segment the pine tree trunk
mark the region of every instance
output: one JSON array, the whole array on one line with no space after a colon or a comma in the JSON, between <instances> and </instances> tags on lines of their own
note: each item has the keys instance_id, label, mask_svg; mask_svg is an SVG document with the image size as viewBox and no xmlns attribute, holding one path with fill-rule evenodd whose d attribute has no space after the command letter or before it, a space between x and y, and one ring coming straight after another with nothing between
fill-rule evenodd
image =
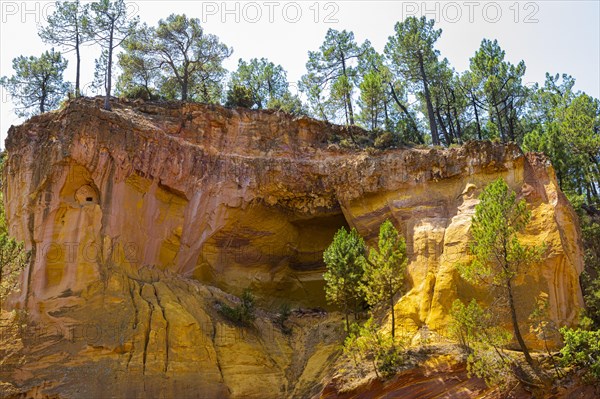
<instances>
[{"instance_id":1,"label":"pine tree trunk","mask_svg":"<svg viewBox=\"0 0 600 399\"><path fill-rule=\"evenodd\" d=\"M462 144L462 128L460 122L460 121L456 108L453 108L454 113L454 117L456 121L456 134L457 136L458 144Z\"/></svg>"},{"instance_id":2,"label":"pine tree trunk","mask_svg":"<svg viewBox=\"0 0 600 399\"><path fill-rule=\"evenodd\" d=\"M77 32L76 35L76 43L75 47L76 55L76 76L75 93L75 97L79 97L81 96L80 87L80 70L81 60L80 55L79 32Z\"/></svg>"},{"instance_id":3,"label":"pine tree trunk","mask_svg":"<svg viewBox=\"0 0 600 399\"><path fill-rule=\"evenodd\" d=\"M348 120L349 118L349 123L350 125L354 125L354 118L352 105L351 98L349 91L348 90L345 94L345 100L347 107L348 114L347 119ZM343 74L346 78L349 84L350 81L347 74L345 60L345 55L341 53L342 68L342 72Z\"/></svg>"},{"instance_id":4,"label":"pine tree trunk","mask_svg":"<svg viewBox=\"0 0 600 399\"><path fill-rule=\"evenodd\" d=\"M115 30L114 24L114 20L111 25L108 52L108 58L106 75L106 95L104 105L104 110L111 110L110 99L111 92L112 86L112 81L111 77L112 73L112 62L113 48L114 28Z\"/></svg>"},{"instance_id":5,"label":"pine tree trunk","mask_svg":"<svg viewBox=\"0 0 600 399\"><path fill-rule=\"evenodd\" d=\"M479 116L476 103L475 104L475 99L473 95L471 95L471 100L475 115L477 128L478 138L480 140L482 140L482 134L481 127L480 123Z\"/></svg>"},{"instance_id":6,"label":"pine tree trunk","mask_svg":"<svg viewBox=\"0 0 600 399\"><path fill-rule=\"evenodd\" d=\"M393 295L390 296L391 316L392 322L392 326L391 330L392 338L395 338L395 319L394 304Z\"/></svg>"},{"instance_id":7,"label":"pine tree trunk","mask_svg":"<svg viewBox=\"0 0 600 399\"><path fill-rule=\"evenodd\" d=\"M503 123L502 125L501 114L496 104L495 108L497 117L499 133L500 133L500 136L502 143L506 143L506 138L504 132Z\"/></svg>"},{"instance_id":8,"label":"pine tree trunk","mask_svg":"<svg viewBox=\"0 0 600 399\"><path fill-rule=\"evenodd\" d=\"M350 333L349 324L348 310L346 306L345 312L345 316L346 330L347 334L349 334Z\"/></svg>"},{"instance_id":9,"label":"pine tree trunk","mask_svg":"<svg viewBox=\"0 0 600 399\"><path fill-rule=\"evenodd\" d=\"M510 310L514 333L520 347L528 364L535 370L538 370L527 348L523 338L521 334L518 322L512 289L512 283L509 277L506 282Z\"/></svg>"},{"instance_id":10,"label":"pine tree trunk","mask_svg":"<svg viewBox=\"0 0 600 399\"><path fill-rule=\"evenodd\" d=\"M416 134L418 135L419 140L419 144L423 144L424 140L423 139L419 133L416 123L410 114L407 108L402 103L397 96L393 87L392 83L389 83L389 84L391 91L392 97L396 103L407 117Z\"/></svg>"},{"instance_id":11,"label":"pine tree trunk","mask_svg":"<svg viewBox=\"0 0 600 399\"><path fill-rule=\"evenodd\" d=\"M384 102L384 106L385 124L385 130L390 130L389 123L388 107L388 103L385 99Z\"/></svg>"},{"instance_id":12,"label":"pine tree trunk","mask_svg":"<svg viewBox=\"0 0 600 399\"><path fill-rule=\"evenodd\" d=\"M47 95L46 83L48 78L44 77L42 83L40 91L41 91L41 96L40 100L39 109L41 114L45 113L45 106Z\"/></svg>"},{"instance_id":13,"label":"pine tree trunk","mask_svg":"<svg viewBox=\"0 0 600 399\"><path fill-rule=\"evenodd\" d=\"M181 100L183 101L187 101L188 97L188 77L187 66L186 69L184 72L183 80L181 88Z\"/></svg>"},{"instance_id":14,"label":"pine tree trunk","mask_svg":"<svg viewBox=\"0 0 600 399\"><path fill-rule=\"evenodd\" d=\"M450 145L451 141L448 132L440 114L439 109L436 108L436 114L441 130L446 142L446 145Z\"/></svg>"},{"instance_id":15,"label":"pine tree trunk","mask_svg":"<svg viewBox=\"0 0 600 399\"><path fill-rule=\"evenodd\" d=\"M351 97L349 92L347 92L346 95L346 99L348 107L349 119L350 125L354 125L354 117L352 105L351 101Z\"/></svg>"},{"instance_id":16,"label":"pine tree trunk","mask_svg":"<svg viewBox=\"0 0 600 399\"><path fill-rule=\"evenodd\" d=\"M423 59L421 54L419 54L419 66L422 80L424 88L424 93L427 105L427 110L431 133L432 137L432 141L433 145L438 145L440 144L437 126L435 119L434 111L428 85L427 77L425 72Z\"/></svg>"}]
</instances>

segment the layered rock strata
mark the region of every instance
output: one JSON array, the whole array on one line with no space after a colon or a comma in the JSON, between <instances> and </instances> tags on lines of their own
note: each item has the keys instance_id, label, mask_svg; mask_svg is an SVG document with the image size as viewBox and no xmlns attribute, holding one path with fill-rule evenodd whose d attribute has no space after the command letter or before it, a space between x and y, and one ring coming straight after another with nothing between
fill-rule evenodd
<instances>
[{"instance_id":1,"label":"layered rock strata","mask_svg":"<svg viewBox=\"0 0 600 399\"><path fill-rule=\"evenodd\" d=\"M113 112L102 110L97 99L77 99L62 110L38 116L9 131L3 189L11 233L25 242L35 259L23 274L21 294L12 302L27 309L30 319L43 331L22 344L25 358L36 360L11 364L9 377L18 386L45 386L44 391L72 398L87 394L126 392L128 397L187 395L191 397L304 397L316 393L338 351L338 315L312 311L292 319L295 331L291 338L280 330L269 313L260 314L253 328L239 329L219 316L218 306L250 287L262 309L275 310L284 302L298 308L329 308L324 298L322 253L339 227L355 227L372 245L382 222L389 218L406 238L409 257L407 294L396 303L398 330L409 335L425 329L445 334L449 321L449 309L455 299L485 298L486 292L461 280L455 266L466 259L470 223L479 192L490 182L502 176L532 210L532 221L521 239L526 243L547 245L544 260L520 275L516 282L516 301L521 319L525 320L539 295L549 298L549 317L558 325L574 323L583 303L578 278L583 266L580 236L574 212L559 189L551 165L541 154L523 154L517 146L474 141L452 149L406 148L377 151L348 150L331 143L348 134L343 127L275 112L232 109L199 104L115 102ZM535 346L535 336L526 337Z\"/></svg>"}]
</instances>

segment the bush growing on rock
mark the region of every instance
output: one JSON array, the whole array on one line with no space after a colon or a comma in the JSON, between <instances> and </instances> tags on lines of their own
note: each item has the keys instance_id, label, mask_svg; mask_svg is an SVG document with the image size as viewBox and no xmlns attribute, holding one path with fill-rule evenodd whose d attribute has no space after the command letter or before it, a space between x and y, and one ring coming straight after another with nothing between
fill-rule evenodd
<instances>
[{"instance_id":1,"label":"bush growing on rock","mask_svg":"<svg viewBox=\"0 0 600 399\"><path fill-rule=\"evenodd\" d=\"M30 253L24 249L23 243L17 241L9 236L6 221L2 192L0 189L0 309L7 296L18 289L19 281L19 277L21 272L29 262L30 257ZM3 173L5 155L0 153L0 177Z\"/></svg>"},{"instance_id":2,"label":"bush growing on rock","mask_svg":"<svg viewBox=\"0 0 600 399\"><path fill-rule=\"evenodd\" d=\"M245 289L241 297L241 303L233 307L223 304L221 304L219 311L224 317L238 325L243 326L250 326L255 319L255 298L249 289Z\"/></svg>"},{"instance_id":3,"label":"bush growing on rock","mask_svg":"<svg viewBox=\"0 0 600 399\"><path fill-rule=\"evenodd\" d=\"M563 337L565 345L560 351L562 356L561 362L563 366L573 366L585 370L586 377L593 381L600 381L600 331L588 331L577 329L562 328L560 331Z\"/></svg>"},{"instance_id":4,"label":"bush growing on rock","mask_svg":"<svg viewBox=\"0 0 600 399\"><path fill-rule=\"evenodd\" d=\"M286 325L286 322L289 318L291 314L290 304L286 302L282 304L279 310L279 313L276 319L276 322L284 334L288 335L291 334L292 330L289 326Z\"/></svg>"},{"instance_id":5,"label":"bush growing on rock","mask_svg":"<svg viewBox=\"0 0 600 399\"><path fill-rule=\"evenodd\" d=\"M361 325L353 323L349 334L344 342L344 353L349 357L353 359L356 366L358 367L365 362L371 364L373 370L378 377L381 376L387 377L393 375L404 361L404 359L401 349L403 345L397 346L393 337L381 330L371 317L368 321Z\"/></svg>"}]
</instances>

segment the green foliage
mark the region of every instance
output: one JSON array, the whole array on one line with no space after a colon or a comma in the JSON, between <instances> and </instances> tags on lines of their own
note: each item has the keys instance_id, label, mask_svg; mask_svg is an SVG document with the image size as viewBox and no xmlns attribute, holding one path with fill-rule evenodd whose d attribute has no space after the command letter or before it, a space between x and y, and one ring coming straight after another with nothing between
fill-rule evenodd
<instances>
[{"instance_id":1,"label":"green foliage","mask_svg":"<svg viewBox=\"0 0 600 399\"><path fill-rule=\"evenodd\" d=\"M392 147L397 143L397 140L391 132L383 132L377 136L374 141L374 147L380 149L384 149Z\"/></svg>"},{"instance_id":2,"label":"green foliage","mask_svg":"<svg viewBox=\"0 0 600 399\"><path fill-rule=\"evenodd\" d=\"M474 298L472 299L466 307L461 300L457 299L453 303L450 312L453 321L450 327L450 332L452 336L457 339L464 349L471 350L472 344L478 340L478 334L482 332L481 326L484 324L486 314Z\"/></svg>"},{"instance_id":3,"label":"green foliage","mask_svg":"<svg viewBox=\"0 0 600 399\"><path fill-rule=\"evenodd\" d=\"M386 93L384 79L382 74L375 71L371 71L363 75L360 85L360 95L359 104L361 111L358 118L366 127L372 131L376 130L381 126L385 124L385 109Z\"/></svg>"},{"instance_id":4,"label":"green foliage","mask_svg":"<svg viewBox=\"0 0 600 399\"><path fill-rule=\"evenodd\" d=\"M84 7L82 7L79 0L73 1L57 1L55 11L47 17L47 25L40 28L38 33L44 42L53 44L62 47L66 53L74 51L76 55L76 67L75 96L80 96L80 75L81 59L80 50L82 45L89 39L85 33L85 26L89 22L84 12Z\"/></svg>"},{"instance_id":5,"label":"green foliage","mask_svg":"<svg viewBox=\"0 0 600 399\"><path fill-rule=\"evenodd\" d=\"M253 101L255 106L259 109L268 108L267 104L282 99L287 96L291 96L288 90L288 83L286 73L281 65L276 65L265 58L258 59L254 58L248 62L239 59L237 71L232 73L230 83L230 87L242 86L250 92L249 96Z\"/></svg>"},{"instance_id":6,"label":"green foliage","mask_svg":"<svg viewBox=\"0 0 600 399\"><path fill-rule=\"evenodd\" d=\"M326 96L326 89L320 85L318 75L313 72L309 72L301 77L299 84L299 87L306 97L308 102L309 115L320 120L329 121L331 118L329 110L329 103Z\"/></svg>"},{"instance_id":7,"label":"green foliage","mask_svg":"<svg viewBox=\"0 0 600 399\"><path fill-rule=\"evenodd\" d=\"M29 264L30 253L24 250L23 244L10 237L8 231L3 196L0 190L0 308L9 294L17 291L19 284L19 278L21 271ZM5 154L0 154L0 176L3 176L3 172L5 161Z\"/></svg>"},{"instance_id":8,"label":"green foliage","mask_svg":"<svg viewBox=\"0 0 600 399\"><path fill-rule=\"evenodd\" d=\"M425 108L434 145L440 144L430 91L430 87L438 61L439 52L434 49L434 44L440 36L442 31L434 29L434 20L428 20L424 16L420 18L408 17L402 22L397 22L395 26L395 35L389 37L384 52L390 64L390 67L397 79L402 79L412 84L415 90L419 92L426 104Z\"/></svg>"},{"instance_id":9,"label":"green foliage","mask_svg":"<svg viewBox=\"0 0 600 399\"><path fill-rule=\"evenodd\" d=\"M309 59L306 65L307 73L301 79L300 89L307 95L312 114L326 120L343 120L347 124L354 125L354 113L352 99L352 93L356 84L357 70L351 61L357 59L361 54L361 50L355 41L353 32L329 29L326 34L325 40L318 51L309 51Z\"/></svg>"},{"instance_id":10,"label":"green foliage","mask_svg":"<svg viewBox=\"0 0 600 399\"><path fill-rule=\"evenodd\" d=\"M407 85L404 81L396 80L384 56L376 51L367 40L361 47L361 55L358 60L358 77L360 92L358 103L360 110L357 120L362 126L373 131L385 130L393 133L394 141L415 142L424 142L416 122L416 116L409 108L407 94Z\"/></svg>"},{"instance_id":11,"label":"green foliage","mask_svg":"<svg viewBox=\"0 0 600 399\"><path fill-rule=\"evenodd\" d=\"M582 369L586 371L586 376L591 380L596 381L600 381L600 331L588 331L577 329L575 330L564 327L560 329L565 346L560 351L562 356L561 363L565 366L574 366Z\"/></svg>"},{"instance_id":12,"label":"green foliage","mask_svg":"<svg viewBox=\"0 0 600 399\"><path fill-rule=\"evenodd\" d=\"M561 189L571 198L579 196L589 205L600 204L600 198L598 192L600 185L600 102L584 93L573 92L575 81L571 76L564 74L562 76L546 74L546 81L543 87L536 87L531 96L529 118L531 126L530 131L523 140L523 145L526 150L543 152L551 159Z\"/></svg>"},{"instance_id":13,"label":"green foliage","mask_svg":"<svg viewBox=\"0 0 600 399\"><path fill-rule=\"evenodd\" d=\"M109 102L112 90L113 59L115 50L136 30L139 21L139 17L131 18L128 14L127 6L123 0L99 0L88 5L83 14L92 15L84 26L85 33L89 37L102 48L101 55L96 63L96 77L103 81L106 92L104 107L107 111L111 109L110 102Z\"/></svg>"},{"instance_id":14,"label":"green foliage","mask_svg":"<svg viewBox=\"0 0 600 399\"><path fill-rule=\"evenodd\" d=\"M153 40L153 31L149 29L144 23L140 28L135 30L123 43L124 52L118 54L118 62L122 72L117 81L116 90L119 95L130 98L155 99L161 96L158 89L161 81L161 71L160 64L156 58L149 56L148 49Z\"/></svg>"},{"instance_id":15,"label":"green foliage","mask_svg":"<svg viewBox=\"0 0 600 399\"><path fill-rule=\"evenodd\" d=\"M344 353L355 361L355 365L358 367L365 362L369 362L377 375L382 375L386 377L393 375L404 362L404 358L402 353L392 337L378 330L378 327L371 317L362 326L356 323L351 324L350 332L344 342Z\"/></svg>"},{"instance_id":16,"label":"green foliage","mask_svg":"<svg viewBox=\"0 0 600 399\"><path fill-rule=\"evenodd\" d=\"M241 326L251 326L253 321L255 320L255 298L249 289L245 289L242 295L240 304L234 307L223 304L222 303L218 311L229 320Z\"/></svg>"},{"instance_id":17,"label":"green foliage","mask_svg":"<svg viewBox=\"0 0 600 399\"><path fill-rule=\"evenodd\" d=\"M453 303L450 313L453 319L450 329L451 334L456 338L467 352L467 367L469 374L484 379L488 386L503 386L514 379L511 366L513 360L503 349L511 340L511 334L497 324L498 315L488 310L483 309L474 298L466 307L458 298Z\"/></svg>"},{"instance_id":18,"label":"green foliage","mask_svg":"<svg viewBox=\"0 0 600 399\"><path fill-rule=\"evenodd\" d=\"M0 85L4 86L18 105L15 111L18 116L27 117L52 110L56 108L69 90L69 84L63 81L63 73L69 63L62 56L60 52L56 52L52 49L43 53L40 57L29 56L31 57L20 56L14 59L12 63L15 74L10 77L1 77Z\"/></svg>"},{"instance_id":19,"label":"green foliage","mask_svg":"<svg viewBox=\"0 0 600 399\"><path fill-rule=\"evenodd\" d=\"M252 108L256 102L250 89L244 86L236 85L230 87L227 93L227 98L225 106L230 107L237 107Z\"/></svg>"},{"instance_id":20,"label":"green foliage","mask_svg":"<svg viewBox=\"0 0 600 399\"><path fill-rule=\"evenodd\" d=\"M521 244L517 234L522 232L529 222L531 215L524 200L516 201L516 193L509 189L504 179L500 178L487 186L480 195L480 202L476 207L471 228L472 241L469 246L469 251L473 258L470 263L458 265L462 277L477 285L482 283L496 287L508 288L507 284L524 268L540 258L541 248L528 247Z\"/></svg>"},{"instance_id":21,"label":"green foliage","mask_svg":"<svg viewBox=\"0 0 600 399\"><path fill-rule=\"evenodd\" d=\"M404 285L404 277L407 264L406 247L405 240L398 232L390 220L386 220L380 227L378 243L376 248L371 248L368 258L370 260L364 264L364 282L362 286L363 291L368 304L374 306L382 304L386 304L392 316L392 337L395 337L394 297L401 291Z\"/></svg>"},{"instance_id":22,"label":"green foliage","mask_svg":"<svg viewBox=\"0 0 600 399\"><path fill-rule=\"evenodd\" d=\"M472 283L489 287L492 301L500 307L505 307L510 313L515 337L529 364L535 369L535 364L529 353L520 331L517 310L514 303L513 284L513 279L528 266L540 259L543 248L529 247L521 244L518 236L526 227L530 219L530 214L524 200L516 201L516 194L511 190L503 179L499 178L487 186L479 196L480 202L476 207L471 227L472 240L469 246L469 251L472 256L471 263L458 265L458 269L461 276Z\"/></svg>"},{"instance_id":23,"label":"green foliage","mask_svg":"<svg viewBox=\"0 0 600 399\"><path fill-rule=\"evenodd\" d=\"M583 290L587 316L591 322L590 327L600 329L600 214L595 215L589 214L581 208L581 203L575 208L579 210L583 241L585 252L585 269L581 276L581 283Z\"/></svg>"},{"instance_id":24,"label":"green foliage","mask_svg":"<svg viewBox=\"0 0 600 399\"><path fill-rule=\"evenodd\" d=\"M172 14L165 20L160 20L156 32L156 44L151 48L151 52L158 55L163 61L166 57L164 64L166 69L165 74L174 75L181 92L181 100L188 100L188 92L192 94L192 98L204 102L219 102L222 82L226 71L222 66L223 60L230 56L232 51L229 47L219 41L215 35L205 33L200 24L200 20L196 18L187 18L185 14L181 15Z\"/></svg>"},{"instance_id":25,"label":"green foliage","mask_svg":"<svg viewBox=\"0 0 600 399\"><path fill-rule=\"evenodd\" d=\"M29 252L24 250L23 244L13 239L7 233L3 232L0 235L0 306L9 294L16 291L19 285L19 278L21 271L25 268L29 261Z\"/></svg>"},{"instance_id":26,"label":"green foliage","mask_svg":"<svg viewBox=\"0 0 600 399\"><path fill-rule=\"evenodd\" d=\"M465 135L464 126L468 125L467 108L468 100L464 91L461 86L460 78L454 69L450 67L448 59L444 59L440 62L438 62L435 69L434 78L431 89L432 104L441 133L440 139L446 146L450 146L455 143L462 143L468 136L468 131Z\"/></svg>"},{"instance_id":27,"label":"green foliage","mask_svg":"<svg viewBox=\"0 0 600 399\"><path fill-rule=\"evenodd\" d=\"M303 115L307 115L308 112L299 97L288 92L286 92L279 98L274 98L269 100L266 107L268 109L273 109L297 116Z\"/></svg>"},{"instance_id":28,"label":"green foliage","mask_svg":"<svg viewBox=\"0 0 600 399\"><path fill-rule=\"evenodd\" d=\"M291 309L289 303L285 302L281 306L279 310L279 313L276 319L276 322L284 334L288 335L292 333L292 329L286 325L286 322L289 318L291 314Z\"/></svg>"},{"instance_id":29,"label":"green foliage","mask_svg":"<svg viewBox=\"0 0 600 399\"><path fill-rule=\"evenodd\" d=\"M361 303L362 295L361 282L363 278L366 247L364 241L359 235L357 231L353 228L349 233L343 226L335 235L333 241L325 251L323 256L327 269L323 276L326 284L325 288L327 301L342 307L345 314L347 331L349 331L350 326L348 318L349 313L353 311L356 313Z\"/></svg>"},{"instance_id":30,"label":"green foliage","mask_svg":"<svg viewBox=\"0 0 600 399\"><path fill-rule=\"evenodd\" d=\"M125 88L132 84L155 88L160 96L169 99L179 99L183 101L197 101L209 103L218 103L222 97L224 79L226 71L222 65L223 61L232 54L232 49L220 42L217 36L205 32L198 18L189 18L184 14L179 15L171 14L165 19L159 20L157 27L142 26L137 32L126 41L125 52L120 61L126 76L121 78L120 85Z\"/></svg>"},{"instance_id":31,"label":"green foliage","mask_svg":"<svg viewBox=\"0 0 600 399\"><path fill-rule=\"evenodd\" d=\"M512 365L514 361L511 356L499 349L510 342L510 334L504 330L497 330L497 333L504 333L493 338L497 344L491 345L486 342L473 341L472 351L467 358L467 370L470 376L476 376L483 379L488 387L506 387L516 379L512 370Z\"/></svg>"},{"instance_id":32,"label":"green foliage","mask_svg":"<svg viewBox=\"0 0 600 399\"><path fill-rule=\"evenodd\" d=\"M125 98L135 100L135 99L150 100L157 100L160 98L154 89L148 87L140 86L131 86L125 89L117 89L117 93L121 96Z\"/></svg>"},{"instance_id":33,"label":"green foliage","mask_svg":"<svg viewBox=\"0 0 600 399\"><path fill-rule=\"evenodd\" d=\"M472 82L476 86L480 96L484 97L489 120L498 130L502 142L515 141L521 142L524 132L519 123L519 116L523 113L528 92L522 84L522 78L526 71L525 63L521 60L516 66L504 60L505 51L500 48L497 40L492 41L487 39L483 39L479 48L475 54L470 60L470 70L473 78Z\"/></svg>"}]
</instances>

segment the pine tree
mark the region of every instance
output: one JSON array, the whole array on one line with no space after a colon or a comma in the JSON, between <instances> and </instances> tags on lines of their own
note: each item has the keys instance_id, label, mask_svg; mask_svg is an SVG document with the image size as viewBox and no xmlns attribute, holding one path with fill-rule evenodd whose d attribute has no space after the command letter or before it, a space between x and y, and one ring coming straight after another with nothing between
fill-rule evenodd
<instances>
[{"instance_id":1,"label":"pine tree","mask_svg":"<svg viewBox=\"0 0 600 399\"><path fill-rule=\"evenodd\" d=\"M400 235L390 220L386 220L380 227L377 249L372 248L369 253L369 261L365 267L365 282L363 289L366 295L366 299L369 304L373 306L381 304L385 304L390 307L392 327L392 337L395 337L395 322L394 299L397 294L402 291L404 284L404 277L407 265L406 246L404 238Z\"/></svg>"},{"instance_id":2,"label":"pine tree","mask_svg":"<svg viewBox=\"0 0 600 399\"><path fill-rule=\"evenodd\" d=\"M376 131L382 126L386 126L385 110L386 92L384 82L382 75L374 71L370 71L364 75L360 84L360 92L359 105L361 110L358 118L366 127L372 131Z\"/></svg>"},{"instance_id":3,"label":"pine tree","mask_svg":"<svg viewBox=\"0 0 600 399\"><path fill-rule=\"evenodd\" d=\"M495 126L502 142L515 141L521 141L523 133L519 126L519 117L522 112L527 96L527 91L522 85L522 78L526 70L525 63L521 60L516 66L504 60L505 54L496 40L483 39L479 48L470 60L470 69L475 82L481 87L485 100L489 122Z\"/></svg>"},{"instance_id":4,"label":"pine tree","mask_svg":"<svg viewBox=\"0 0 600 399\"><path fill-rule=\"evenodd\" d=\"M120 84L124 86L132 84L142 78L147 77L156 85L161 96L170 99L179 99L183 101L198 101L210 103L218 103L222 96L222 84L226 71L222 65L223 60L231 55L232 49L220 42L217 36L205 32L198 18L189 18L184 14L171 14L165 19L161 19L156 27L143 26L126 43L123 63L136 60L125 69L129 76L123 77Z\"/></svg>"},{"instance_id":5,"label":"pine tree","mask_svg":"<svg viewBox=\"0 0 600 399\"><path fill-rule=\"evenodd\" d=\"M245 87L252 93L252 97L257 108L261 109L266 108L269 102L284 98L289 93L286 73L281 65L276 65L265 58L258 59L254 58L247 62L240 59L238 62L238 67L236 71L231 74L230 87L241 86Z\"/></svg>"},{"instance_id":6,"label":"pine tree","mask_svg":"<svg viewBox=\"0 0 600 399\"><path fill-rule=\"evenodd\" d=\"M427 20L424 16L420 18L410 17L395 25L395 35L389 37L385 49L385 54L395 75L400 79L406 80L414 84L421 92L425 101L427 115L433 144L440 145L438 129L435 117L430 90L431 85L434 79L435 66L439 52L433 46L443 31L434 29L434 20Z\"/></svg>"},{"instance_id":7,"label":"pine tree","mask_svg":"<svg viewBox=\"0 0 600 399\"><path fill-rule=\"evenodd\" d=\"M63 81L63 74L69 62L62 57L61 52L56 52L52 49L43 53L40 57L29 56L31 57L20 56L14 59L12 63L15 73L11 78L5 77L0 78L0 84L6 88L13 99L17 101L18 107L14 110L19 117L27 117L52 110L58 107L59 103L70 89L69 84Z\"/></svg>"},{"instance_id":8,"label":"pine tree","mask_svg":"<svg viewBox=\"0 0 600 399\"><path fill-rule=\"evenodd\" d=\"M359 235L357 231L353 228L349 233L343 226L335 235L333 241L325 251L323 256L327 269L323 276L326 283L326 297L328 302L341 306L345 315L346 331L350 331L349 315L352 311L356 313L362 297L361 282L363 278L366 246L363 239Z\"/></svg>"},{"instance_id":9,"label":"pine tree","mask_svg":"<svg viewBox=\"0 0 600 399\"><path fill-rule=\"evenodd\" d=\"M329 114L325 120L334 118L339 109L343 109L345 124L354 125L354 109L352 99L352 91L356 84L357 70L354 64L356 60L362 53L360 48L356 43L353 32L329 29L319 51L310 51L308 61L306 65L308 73L302 79L301 89L306 93L313 108L318 110L317 116L321 117L319 113ZM335 103L334 107L328 107L322 102Z\"/></svg>"},{"instance_id":10,"label":"pine tree","mask_svg":"<svg viewBox=\"0 0 600 399\"><path fill-rule=\"evenodd\" d=\"M122 72L117 81L116 90L118 94L128 97L151 99L159 97L158 88L162 79L160 63L153 57L149 56L149 45L152 44L154 32L144 24L123 42L124 51L118 54L118 62Z\"/></svg>"},{"instance_id":11,"label":"pine tree","mask_svg":"<svg viewBox=\"0 0 600 399\"><path fill-rule=\"evenodd\" d=\"M81 5L79 0L67 1L56 2L56 9L54 13L48 16L47 20L48 24L40 29L38 33L44 42L50 43L62 47L66 54L74 50L76 57L75 97L79 97L81 94L80 90L81 46L89 39L84 32L85 25L89 22L85 16L84 9Z\"/></svg>"},{"instance_id":12,"label":"pine tree","mask_svg":"<svg viewBox=\"0 0 600 399\"><path fill-rule=\"evenodd\" d=\"M104 105L104 109L111 110L110 102L110 98L112 90L112 79L114 51L135 31L139 18L129 18L127 7L124 0L102 0L90 4L86 12L91 12L92 16L89 21L85 26L86 34L102 47L102 55L106 55L101 64L99 65L101 70L100 74L105 76L104 86L106 94Z\"/></svg>"},{"instance_id":13,"label":"pine tree","mask_svg":"<svg viewBox=\"0 0 600 399\"><path fill-rule=\"evenodd\" d=\"M506 301L511 318L514 335L528 363L535 369L536 367L522 336L519 325L519 319L514 297L514 281L516 277L540 258L541 248L524 246L519 240L518 234L524 231L531 217L524 200L517 201L515 192L510 190L503 178L499 178L487 186L480 195L480 203L476 206L471 228L472 241L469 246L469 251L472 256L472 262L459 266L459 271L463 278L473 283L488 286L495 295L501 295Z\"/></svg>"}]
</instances>

